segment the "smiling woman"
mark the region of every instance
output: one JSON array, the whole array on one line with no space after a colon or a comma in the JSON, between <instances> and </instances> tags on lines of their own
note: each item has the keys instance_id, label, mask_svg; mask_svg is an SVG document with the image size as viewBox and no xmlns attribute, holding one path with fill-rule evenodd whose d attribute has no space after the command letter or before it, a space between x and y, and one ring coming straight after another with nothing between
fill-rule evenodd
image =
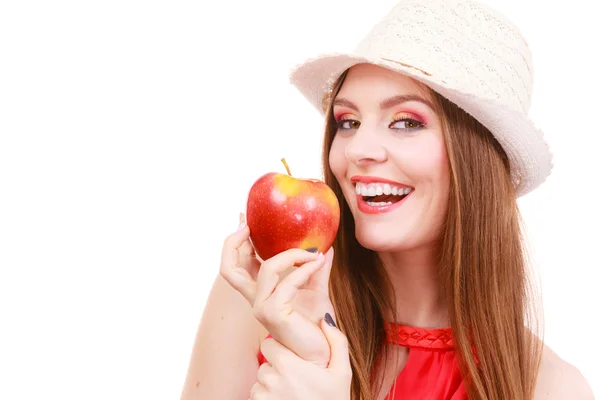
<instances>
[{"instance_id":1,"label":"smiling woman","mask_svg":"<svg viewBox=\"0 0 600 400\"><path fill-rule=\"evenodd\" d=\"M481 398L519 398L526 398L533 389L541 349L528 330L533 303L527 285L515 192L510 176L508 159L491 132L459 108L414 79L373 64L357 64L342 75L333 91L336 97L355 98L358 105L351 110L332 102L325 139L329 169L325 180L347 200L347 210L340 229L355 232L340 242L336 254L355 254L342 261L346 268L335 269L346 273L332 276L332 291L339 304L338 318L344 322L350 342L368 354L370 338L345 315L345 310L357 308L382 322L383 328L373 325L373 336L383 329L389 342L395 332L401 338L414 328L418 343L440 334L452 336L452 346L444 349L446 357L440 358L438 348L417 349L405 343L402 350L383 346L364 360L386 360L395 353L410 355L410 364L379 368L379 381L385 393L394 392L401 398L406 395L424 398L433 391L435 398L466 398L468 391ZM374 205L365 209L362 194L356 197L354 183L366 185L370 195L388 182L410 189L410 196L392 205ZM364 281L392 294L370 301L356 302L344 281ZM422 383L420 379L408 380L413 371L451 371L436 375L436 384L444 388L442 392ZM404 101L387 110L377 106L381 100L398 94L424 97L427 101ZM356 379L368 384L369 373L361 376L360 370L371 371L375 365L356 368ZM397 126L398 115L418 121L414 127ZM339 129L345 118L356 122L354 129ZM465 387L461 375L473 378L473 386ZM521 366L507 374L505 364ZM475 250L471 244L480 241L480 246ZM375 253L356 250L363 247Z\"/></svg>"},{"instance_id":2,"label":"smiling woman","mask_svg":"<svg viewBox=\"0 0 600 400\"><path fill-rule=\"evenodd\" d=\"M324 256L293 248L259 261L249 240L250 231L241 219L240 229L224 241L220 277L208 300L182 398L368 400L425 399L448 400L482 399L501 400L593 398L588 384L576 368L563 361L543 343L537 288L532 285L517 199L542 185L552 170L552 157L545 139L528 116L532 89L532 65L529 47L517 27L498 12L472 0L403 0L364 38L353 53L325 55L310 60L295 69L290 80L325 119L322 158L324 177L340 202L340 226L334 245Z\"/></svg>"}]
</instances>

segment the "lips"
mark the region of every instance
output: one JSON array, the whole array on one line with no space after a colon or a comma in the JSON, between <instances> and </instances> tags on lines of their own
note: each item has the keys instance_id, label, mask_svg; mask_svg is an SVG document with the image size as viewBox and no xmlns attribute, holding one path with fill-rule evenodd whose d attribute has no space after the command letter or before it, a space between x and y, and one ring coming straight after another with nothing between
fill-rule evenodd
<instances>
[{"instance_id":1,"label":"lips","mask_svg":"<svg viewBox=\"0 0 600 400\"><path fill-rule=\"evenodd\" d=\"M357 204L360 211L369 214L378 214L390 212L401 206L412 193L414 188L395 181L379 177L369 176L354 176L350 179L355 185Z\"/></svg>"}]
</instances>

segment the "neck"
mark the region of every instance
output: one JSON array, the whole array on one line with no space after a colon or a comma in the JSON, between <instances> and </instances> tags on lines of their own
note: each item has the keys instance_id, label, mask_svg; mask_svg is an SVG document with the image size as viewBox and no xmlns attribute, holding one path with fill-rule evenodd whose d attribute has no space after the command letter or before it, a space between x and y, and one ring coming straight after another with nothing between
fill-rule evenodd
<instances>
[{"instance_id":1,"label":"neck","mask_svg":"<svg viewBox=\"0 0 600 400\"><path fill-rule=\"evenodd\" d=\"M439 267L434 255L434 251L430 248L419 248L400 252L379 252L378 254L391 281L395 294L396 314L386 316L391 321L401 324L425 328L440 328L449 326L449 321L446 303L442 295L441 286L438 275Z\"/></svg>"}]
</instances>

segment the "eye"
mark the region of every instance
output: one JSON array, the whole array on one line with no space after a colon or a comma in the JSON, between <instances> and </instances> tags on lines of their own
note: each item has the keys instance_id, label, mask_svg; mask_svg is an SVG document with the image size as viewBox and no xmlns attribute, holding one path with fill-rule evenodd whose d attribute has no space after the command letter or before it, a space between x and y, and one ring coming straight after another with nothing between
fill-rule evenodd
<instances>
[{"instance_id":1,"label":"eye","mask_svg":"<svg viewBox=\"0 0 600 400\"><path fill-rule=\"evenodd\" d=\"M336 124L338 130L345 131L356 129L358 129L360 125L360 122L352 119L340 119Z\"/></svg>"},{"instance_id":2,"label":"eye","mask_svg":"<svg viewBox=\"0 0 600 400\"><path fill-rule=\"evenodd\" d=\"M417 120L410 118L402 118L392 122L390 126L391 129L410 130L415 130L424 127L423 123ZM398 128L394 128L392 127L396 125L400 123L405 126Z\"/></svg>"}]
</instances>

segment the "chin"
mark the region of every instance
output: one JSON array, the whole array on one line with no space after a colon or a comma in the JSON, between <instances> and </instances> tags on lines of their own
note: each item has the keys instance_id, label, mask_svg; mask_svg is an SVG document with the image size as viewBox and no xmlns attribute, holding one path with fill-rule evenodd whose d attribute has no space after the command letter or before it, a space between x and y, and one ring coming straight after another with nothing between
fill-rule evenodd
<instances>
[{"instance_id":1,"label":"chin","mask_svg":"<svg viewBox=\"0 0 600 400\"><path fill-rule=\"evenodd\" d=\"M358 242L364 247L371 250L379 252L393 252L409 250L419 245L414 242L414 237L411 238L408 231L399 231L397 230L390 232L390 230L368 224L371 226L363 225L356 225L355 235Z\"/></svg>"}]
</instances>

